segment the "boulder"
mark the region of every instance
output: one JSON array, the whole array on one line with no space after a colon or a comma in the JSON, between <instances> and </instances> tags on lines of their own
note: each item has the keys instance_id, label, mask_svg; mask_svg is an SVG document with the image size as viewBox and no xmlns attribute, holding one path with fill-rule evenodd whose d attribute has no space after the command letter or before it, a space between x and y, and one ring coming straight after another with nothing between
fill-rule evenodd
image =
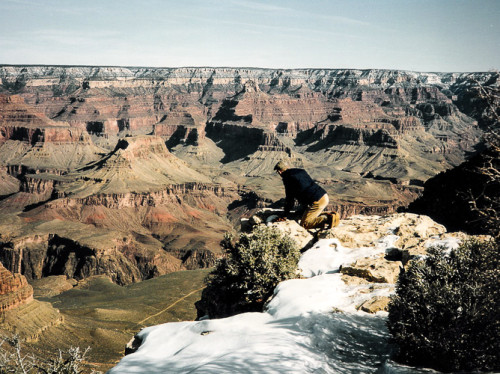
<instances>
[{"instance_id":1,"label":"boulder","mask_svg":"<svg viewBox=\"0 0 500 374\"><path fill-rule=\"evenodd\" d=\"M437 223L427 216L408 213L403 213L401 214L393 215L394 219L390 220L390 223L394 230L394 234L400 236L402 241L406 240L409 238L427 238L445 233L447 229L442 225Z\"/></svg>"},{"instance_id":2,"label":"boulder","mask_svg":"<svg viewBox=\"0 0 500 374\"><path fill-rule=\"evenodd\" d=\"M288 235L296 242L298 247L303 251L311 246L316 240L313 235L296 221L291 219L277 220L283 216L283 210L265 208L260 210L248 219L241 220L241 230L244 232L251 232L255 226L262 225L274 226L280 231Z\"/></svg>"},{"instance_id":3,"label":"boulder","mask_svg":"<svg viewBox=\"0 0 500 374\"><path fill-rule=\"evenodd\" d=\"M367 313L372 313L372 314L376 313L380 311L388 311L388 307L390 300L390 298L386 296L376 296L371 299L364 302L356 308L359 310L361 310Z\"/></svg>"},{"instance_id":4,"label":"boulder","mask_svg":"<svg viewBox=\"0 0 500 374\"><path fill-rule=\"evenodd\" d=\"M282 232L288 235L297 243L298 247L304 250L310 247L315 241L314 237L307 230L301 226L294 220L287 220L280 222L273 222L272 225Z\"/></svg>"},{"instance_id":5,"label":"boulder","mask_svg":"<svg viewBox=\"0 0 500 374\"><path fill-rule=\"evenodd\" d=\"M372 282L381 283L396 283L398 276L403 265L400 261L388 261L382 256L375 258L368 257L357 260L352 264L341 267L340 272L343 274L360 277Z\"/></svg>"},{"instance_id":6,"label":"boulder","mask_svg":"<svg viewBox=\"0 0 500 374\"><path fill-rule=\"evenodd\" d=\"M354 276L346 274L342 274L342 276L341 278L344 283L350 286L354 286L370 284L370 283L367 279Z\"/></svg>"},{"instance_id":7,"label":"boulder","mask_svg":"<svg viewBox=\"0 0 500 374\"><path fill-rule=\"evenodd\" d=\"M399 256L404 265L413 257L420 255L425 255L427 250L427 243L429 239L439 237L446 233L446 229L444 226L437 223L427 216L419 215L409 213L400 214L393 222L394 226L393 230L395 235L399 236L399 238L394 244L395 246L393 255Z\"/></svg>"}]
</instances>

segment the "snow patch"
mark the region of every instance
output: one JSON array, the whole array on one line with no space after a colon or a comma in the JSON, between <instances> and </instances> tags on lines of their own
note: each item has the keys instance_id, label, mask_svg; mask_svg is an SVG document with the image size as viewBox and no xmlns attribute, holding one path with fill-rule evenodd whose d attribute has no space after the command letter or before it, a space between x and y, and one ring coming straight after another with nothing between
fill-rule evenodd
<instances>
[{"instance_id":1,"label":"snow patch","mask_svg":"<svg viewBox=\"0 0 500 374\"><path fill-rule=\"evenodd\" d=\"M144 329L138 334L143 343L136 352L125 357L108 373L190 373L194 374L209 373L280 373L316 373L320 374L339 373L407 373L432 372L398 365L390 360L391 348L388 343L388 333L386 327L386 311L371 315L355 309L364 301L376 296L388 296L392 289L387 285L362 284L358 285L348 285L342 281L339 271L340 266L365 257L377 256L393 247L398 237L394 235L387 235L378 240L372 247L346 248L336 239L322 239L302 255L299 265L303 279L294 279L280 283L276 288L272 299L263 313L246 313L223 319L189 322L169 323ZM456 242L447 239L443 241L430 240L429 245L443 244L455 246Z\"/></svg>"}]
</instances>

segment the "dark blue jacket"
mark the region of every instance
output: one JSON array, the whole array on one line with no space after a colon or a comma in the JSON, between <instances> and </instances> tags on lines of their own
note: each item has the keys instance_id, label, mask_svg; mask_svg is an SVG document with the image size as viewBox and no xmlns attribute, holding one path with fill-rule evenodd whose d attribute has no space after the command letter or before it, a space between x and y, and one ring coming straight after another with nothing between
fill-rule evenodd
<instances>
[{"instance_id":1,"label":"dark blue jacket","mask_svg":"<svg viewBox=\"0 0 500 374\"><path fill-rule=\"evenodd\" d=\"M281 175L284 185L286 194L285 213L289 213L293 206L295 199L301 204L306 206L320 199L326 192L324 189L314 182L307 172L302 169L292 168L284 171Z\"/></svg>"}]
</instances>

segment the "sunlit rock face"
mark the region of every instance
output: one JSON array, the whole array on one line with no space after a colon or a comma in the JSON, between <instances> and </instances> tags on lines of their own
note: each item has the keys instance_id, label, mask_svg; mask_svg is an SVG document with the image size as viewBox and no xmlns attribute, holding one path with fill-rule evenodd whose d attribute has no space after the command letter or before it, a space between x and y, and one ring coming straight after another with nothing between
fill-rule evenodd
<instances>
[{"instance_id":1,"label":"sunlit rock face","mask_svg":"<svg viewBox=\"0 0 500 374\"><path fill-rule=\"evenodd\" d=\"M28 171L33 172L48 171L58 174L83 165L98 158L98 154L104 150L94 145L88 133L84 130L71 127L67 122L52 120L33 106L26 104L22 96L0 94L0 165L6 169L11 176L17 176Z\"/></svg>"},{"instance_id":2,"label":"sunlit rock face","mask_svg":"<svg viewBox=\"0 0 500 374\"><path fill-rule=\"evenodd\" d=\"M41 302L33 298L33 287L27 281L26 277L18 273L14 273L7 270L0 261L0 333L4 337L9 337L14 334L24 341L29 343L37 340L43 332L52 327L59 325L63 322L63 318L57 309L53 308L48 302Z\"/></svg>"},{"instance_id":3,"label":"sunlit rock face","mask_svg":"<svg viewBox=\"0 0 500 374\"><path fill-rule=\"evenodd\" d=\"M46 173L23 175L24 181L20 192L4 199L1 204L11 209L12 216L0 221L3 228L0 238L0 260L11 270L18 269L32 279L63 274L71 278L81 279L93 275L106 274L117 284L128 284L175 271L212 266L221 253L218 244L223 233L231 229L231 225L225 218L230 203L239 199L238 187L230 183L223 185L192 169L186 163L170 153L160 137L142 135L120 139L114 150L103 155L100 160L68 173L51 177Z\"/></svg>"},{"instance_id":4,"label":"sunlit rock face","mask_svg":"<svg viewBox=\"0 0 500 374\"><path fill-rule=\"evenodd\" d=\"M252 156L256 152L274 152L279 148L290 155L295 152L301 153L300 162L320 163L334 170L341 170L365 176L421 185L428 178L443 170L460 163L479 141L483 119L479 110L480 104L471 104L474 94L470 87L471 79L490 85L498 85L496 73L422 73L386 70L314 69L281 70L271 69L205 68L157 68L0 66L1 90L7 93L15 93L28 104L54 122L62 122L92 135L95 142L112 150L119 135L152 133L164 137L169 147L185 157L211 159L206 154L215 154L210 142L215 141L223 153L222 163L236 162L244 174L255 173ZM268 132L278 136L270 148ZM180 150L190 146L195 148L186 153ZM267 167L258 172L270 172Z\"/></svg>"},{"instance_id":5,"label":"sunlit rock face","mask_svg":"<svg viewBox=\"0 0 500 374\"><path fill-rule=\"evenodd\" d=\"M10 272L0 263L0 312L4 312L11 309L18 307L19 305L27 303L33 300L33 289L27 282L26 278L19 274L13 274Z\"/></svg>"}]
</instances>

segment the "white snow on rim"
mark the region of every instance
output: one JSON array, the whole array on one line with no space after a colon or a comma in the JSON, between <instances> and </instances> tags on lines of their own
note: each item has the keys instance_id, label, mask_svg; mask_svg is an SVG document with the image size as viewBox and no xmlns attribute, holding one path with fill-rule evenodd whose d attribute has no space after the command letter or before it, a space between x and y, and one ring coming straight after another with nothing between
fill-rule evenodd
<instances>
[{"instance_id":1,"label":"white snow on rim","mask_svg":"<svg viewBox=\"0 0 500 374\"><path fill-rule=\"evenodd\" d=\"M294 279L279 283L265 313L244 313L228 318L190 322L168 323L143 329L138 335L143 341L138 351L123 358L109 373L280 373L412 373L433 371L404 367L389 360L391 349L388 343L388 334L385 324L387 313L383 312L372 315L356 310L356 306L376 295L388 295L391 287L382 285L374 290L368 285L349 286L342 281L339 267L356 259L383 253L398 239L394 234L380 239L375 248L344 248L337 239L322 239L302 255L299 266L305 279Z\"/></svg>"}]
</instances>

